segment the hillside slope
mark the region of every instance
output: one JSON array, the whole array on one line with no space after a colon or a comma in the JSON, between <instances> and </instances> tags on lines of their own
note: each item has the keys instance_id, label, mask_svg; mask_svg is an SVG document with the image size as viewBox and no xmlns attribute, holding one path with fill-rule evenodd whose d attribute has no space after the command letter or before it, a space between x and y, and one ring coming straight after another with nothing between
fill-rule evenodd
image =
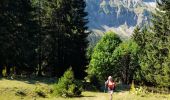
<instances>
[{"instance_id":1,"label":"hillside slope","mask_svg":"<svg viewBox=\"0 0 170 100\"><path fill-rule=\"evenodd\" d=\"M108 93L100 92L93 92L85 91L82 93L82 97L67 98L63 98L57 97L50 93L48 93L49 90L51 90L52 84L48 84L50 83L46 82L50 80L48 79L44 79L45 81L39 81L28 79L30 80L13 80L1 79L0 82L0 100L108 100L109 98L109 97ZM140 95L130 94L129 91L122 91L118 92L114 92L113 96L113 100L169 100L170 96L168 93L167 95L161 94L156 94L152 93ZM44 98L45 97L40 97L36 94L36 90L38 93L42 91L46 91L46 92L44 93L48 95ZM25 92L25 96L24 94Z\"/></svg>"}]
</instances>

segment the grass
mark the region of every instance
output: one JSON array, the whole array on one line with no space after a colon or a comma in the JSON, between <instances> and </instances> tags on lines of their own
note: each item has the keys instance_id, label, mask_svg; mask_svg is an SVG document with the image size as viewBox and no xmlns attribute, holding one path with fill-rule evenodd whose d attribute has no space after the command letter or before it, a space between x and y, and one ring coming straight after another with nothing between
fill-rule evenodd
<instances>
[{"instance_id":1,"label":"grass","mask_svg":"<svg viewBox=\"0 0 170 100\"><path fill-rule=\"evenodd\" d=\"M68 98L55 97L50 94L51 89L52 85L51 83L49 84L47 78L45 81L27 80L13 80L1 79L0 82L0 100L109 100L109 95L108 93L96 92L92 92L86 91L82 93L82 97ZM151 93L142 95L138 95L129 93L129 91L123 91L119 92L115 92L113 95L113 100L170 100L170 93L169 95L161 94L155 94ZM43 97L38 96L35 91L36 91L37 87L41 89L44 93L45 91L46 96L45 98Z\"/></svg>"}]
</instances>

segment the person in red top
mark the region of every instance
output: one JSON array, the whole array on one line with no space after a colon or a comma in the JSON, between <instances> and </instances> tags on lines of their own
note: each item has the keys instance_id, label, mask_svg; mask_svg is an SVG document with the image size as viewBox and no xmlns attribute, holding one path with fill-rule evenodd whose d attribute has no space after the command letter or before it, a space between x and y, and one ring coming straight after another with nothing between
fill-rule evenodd
<instances>
[{"instance_id":1,"label":"person in red top","mask_svg":"<svg viewBox=\"0 0 170 100\"><path fill-rule=\"evenodd\" d=\"M115 88L115 83L112 78L113 77L109 76L107 81L105 83L105 87L109 88L108 89L109 94L110 92L110 100L112 100L112 95Z\"/></svg>"}]
</instances>

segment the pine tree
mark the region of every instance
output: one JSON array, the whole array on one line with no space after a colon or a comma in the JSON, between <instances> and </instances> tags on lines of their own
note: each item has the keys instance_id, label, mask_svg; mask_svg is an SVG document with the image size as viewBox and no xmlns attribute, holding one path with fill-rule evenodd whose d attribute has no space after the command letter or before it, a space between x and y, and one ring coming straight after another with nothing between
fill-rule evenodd
<instances>
[{"instance_id":1,"label":"pine tree","mask_svg":"<svg viewBox=\"0 0 170 100\"><path fill-rule=\"evenodd\" d=\"M78 78L83 78L84 76L84 71L86 63L85 52L87 45L86 36L87 38L88 33L85 32L87 29L86 25L87 21L85 18L87 15L84 11L85 7L86 6L84 1L80 0L69 0L65 1L61 0L53 0L57 2L52 2L52 6L54 9L52 12L52 24L51 24L53 28L51 34L52 43L51 48L52 46L52 52L50 53L49 64L56 67L53 69L55 70L54 75L55 73L59 76L61 76L64 72L65 70L71 66L72 66L75 73L75 77ZM79 60L79 62L76 61Z\"/></svg>"},{"instance_id":2,"label":"pine tree","mask_svg":"<svg viewBox=\"0 0 170 100\"><path fill-rule=\"evenodd\" d=\"M58 83L54 85L54 94L59 96L68 97L76 96L80 96L82 91L81 92L81 87L79 85L81 84L77 84L77 82L75 80L74 74L71 68L69 68L69 69L65 71L64 75L59 79Z\"/></svg>"},{"instance_id":3,"label":"pine tree","mask_svg":"<svg viewBox=\"0 0 170 100\"><path fill-rule=\"evenodd\" d=\"M1 42L2 50L3 52L1 53L4 60L1 64L5 64L7 68L7 72L9 75L9 68L12 66L17 66L17 69L24 70L28 68L29 69L33 69L28 67L33 67L34 63L32 61L30 64L30 60L33 60L34 62L34 53L35 47L33 41L34 43L34 36L36 33L36 23L34 20L34 16L31 12L35 9L32 8L30 0L14 0L10 1L6 0L8 1L2 1L1 3L1 7L2 15L0 20L2 21L1 26L1 33L0 33L2 36Z\"/></svg>"},{"instance_id":4,"label":"pine tree","mask_svg":"<svg viewBox=\"0 0 170 100\"><path fill-rule=\"evenodd\" d=\"M88 29L86 25L88 21L87 20L85 17L87 16L87 12L85 12L85 10L86 4L84 0L71 0L71 9L69 13L70 13L71 18L69 23L71 23L71 31L70 36L72 44L73 44L71 48L69 44L68 46L70 47L67 47L72 49L69 55L68 60L69 61L71 66L73 66L73 69L75 73L75 77L79 79L83 79L85 76L86 75L85 72L86 67L85 67L87 64L87 60L86 55L85 55L88 42L86 38L87 38L88 34L86 31Z\"/></svg>"},{"instance_id":5,"label":"pine tree","mask_svg":"<svg viewBox=\"0 0 170 100\"><path fill-rule=\"evenodd\" d=\"M6 57L5 59L5 52L7 49L7 45L9 45L9 43L5 41L9 41L7 39L7 37L9 34L7 27L9 25L5 22L10 19L7 19L6 9L3 9L7 7L6 6L9 1L5 0L3 0L0 4L0 22L1 20L0 27L0 48L1 46L0 53L0 76L2 76L3 63L4 65L7 59Z\"/></svg>"},{"instance_id":6,"label":"pine tree","mask_svg":"<svg viewBox=\"0 0 170 100\"><path fill-rule=\"evenodd\" d=\"M170 22L169 15L169 8L170 4L168 0L163 0L160 2L158 2L158 9L157 9L155 14L153 14L153 20L152 18L153 25L150 30L143 32L144 34L148 34L148 36L144 38L148 41L145 41L144 47L143 47L139 56L139 59L141 67L141 80L150 85L152 85L164 87L170 87L169 80L170 82L170 66L169 68L170 60L170 51L169 53L170 47L170 27L169 20Z\"/></svg>"},{"instance_id":7,"label":"pine tree","mask_svg":"<svg viewBox=\"0 0 170 100\"><path fill-rule=\"evenodd\" d=\"M0 21L3 23L0 23L0 45L2 49L0 51L0 60L1 60L0 64L6 66L9 73L9 66L17 66L16 69L21 72L23 71L30 72L37 72L38 77L43 75L41 74L46 72L51 73L54 75L60 76L64 73L66 69L72 66L75 73L76 78L83 78L85 74L84 75L84 71L86 64L85 52L87 45L86 38L88 34L86 31L87 29L86 25L87 21L85 18L87 14L84 10L86 5L84 1L80 0L50 0L52 1L46 0L10 0L12 1L6 0L2 0L0 6ZM3 68L1 66L0 71ZM79 61L77 64L77 59Z\"/></svg>"},{"instance_id":8,"label":"pine tree","mask_svg":"<svg viewBox=\"0 0 170 100\"><path fill-rule=\"evenodd\" d=\"M1 58L1 63L2 65L0 66L7 66L7 71L8 69L7 73L9 74L9 63L12 63L14 59L15 49L12 47L15 47L14 41L15 39L14 35L15 35L14 33L16 28L15 25L15 13L14 13L16 9L11 8L14 7L14 4L11 0L11 4L9 0L3 0L0 5L1 10L0 13L1 13L0 16L0 22L1 20L0 27L0 36L1 34L0 40L0 44L1 48L0 52ZM10 4L10 8L9 6Z\"/></svg>"},{"instance_id":9,"label":"pine tree","mask_svg":"<svg viewBox=\"0 0 170 100\"><path fill-rule=\"evenodd\" d=\"M36 58L35 54L36 54L35 50L37 46L36 42L36 38L35 38L37 34L38 30L38 24L35 18L34 11L36 10L32 7L32 3L31 0L18 0L18 2L21 2L17 5L18 13L18 20L21 25L22 26L19 26L16 45L18 49L15 51L18 51L19 52L17 56L17 57L19 60L19 64L16 64L21 67L20 69L22 69L22 67L22 66L26 68L23 68L23 70L24 70L30 73L31 73L35 71L36 63Z\"/></svg>"},{"instance_id":10,"label":"pine tree","mask_svg":"<svg viewBox=\"0 0 170 100\"><path fill-rule=\"evenodd\" d=\"M49 29L50 21L49 23L50 16L47 15L50 13L51 9L48 8L50 8L50 5L48 0L42 0L44 1L39 0L35 1L36 2L33 2L35 6L36 10L36 16L39 26L37 37L37 39L36 44L37 42L36 55L37 59L36 70L37 76L42 76L43 71L46 67L47 63L46 59L50 56L48 54L49 52L49 46L48 48L49 44L48 42L49 38L48 38L49 33ZM49 13L48 11L49 10Z\"/></svg>"},{"instance_id":11,"label":"pine tree","mask_svg":"<svg viewBox=\"0 0 170 100\"><path fill-rule=\"evenodd\" d=\"M50 39L49 43L51 50L50 48L49 57L47 60L48 62L48 66L52 66L49 68L52 72L53 77L54 76L57 75L58 77L62 76L62 75L67 68L65 64L66 64L64 53L66 53L65 49L66 49L65 45L65 41L68 41L68 39L66 39L66 33L70 29L65 27L70 26L68 21L67 18L68 16L69 18L68 12L69 12L71 8L70 7L70 0L65 1L61 0L52 0L50 3L50 7L52 8L51 13L51 19L49 35Z\"/></svg>"}]
</instances>

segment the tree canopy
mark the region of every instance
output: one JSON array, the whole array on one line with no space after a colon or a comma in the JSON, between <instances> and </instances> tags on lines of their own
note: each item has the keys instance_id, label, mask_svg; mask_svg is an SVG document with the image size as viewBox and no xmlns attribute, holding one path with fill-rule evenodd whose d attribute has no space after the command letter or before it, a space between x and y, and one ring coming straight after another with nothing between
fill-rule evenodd
<instances>
[{"instance_id":1,"label":"tree canopy","mask_svg":"<svg viewBox=\"0 0 170 100\"><path fill-rule=\"evenodd\" d=\"M88 69L88 74L90 75L94 75L100 79L101 80L107 79L108 75L112 74L111 63L113 60L111 58L113 52L119 45L122 41L121 40L116 34L112 32L109 32L105 34L102 38L97 44L94 49L91 59Z\"/></svg>"}]
</instances>

